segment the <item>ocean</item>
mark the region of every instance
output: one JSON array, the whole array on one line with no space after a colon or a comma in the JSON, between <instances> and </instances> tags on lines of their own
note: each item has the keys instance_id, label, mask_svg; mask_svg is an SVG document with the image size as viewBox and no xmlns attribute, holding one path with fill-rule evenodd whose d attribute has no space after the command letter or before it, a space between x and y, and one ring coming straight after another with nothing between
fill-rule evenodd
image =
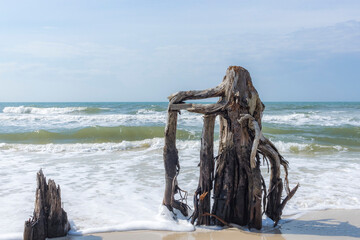
<instances>
[{"instance_id":1,"label":"ocean","mask_svg":"<svg viewBox=\"0 0 360 240\"><path fill-rule=\"evenodd\" d=\"M169 216L161 205L164 188L164 174L162 153L164 131L167 113L167 103L150 102L142 103L0 103L0 239L21 239L24 223L33 213L36 183L36 173L41 167L47 179L54 179L61 187L63 206L72 224L71 234L78 234L116 230L137 230L142 229L159 230L190 231L195 228L184 219L174 220ZM283 211L285 215L296 214L311 210L332 209L360 209L360 103L341 102L331 103L301 102L265 102L266 107L263 118L263 134L270 139L289 162L290 166L289 172L290 188L300 182L300 188ZM202 126L202 115L183 111L178 119L177 146L179 153L181 171L178 179L180 187L189 193L188 202L192 207L192 197L198 182L200 141ZM215 127L215 146L218 146L218 122ZM267 165L262 166L263 175L268 178Z\"/></svg>"}]
</instances>

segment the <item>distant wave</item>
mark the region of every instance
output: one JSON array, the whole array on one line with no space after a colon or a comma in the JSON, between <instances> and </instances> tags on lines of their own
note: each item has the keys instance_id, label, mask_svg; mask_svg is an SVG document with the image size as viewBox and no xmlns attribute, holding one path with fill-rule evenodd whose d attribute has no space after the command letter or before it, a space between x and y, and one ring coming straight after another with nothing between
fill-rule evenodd
<instances>
[{"instance_id":1,"label":"distant wave","mask_svg":"<svg viewBox=\"0 0 360 240\"><path fill-rule=\"evenodd\" d=\"M40 130L31 132L17 133L0 133L0 142L11 143L47 144L48 143L99 143L110 142L133 141L156 138L164 138L164 127L150 126L129 126L107 127L96 126L94 127L88 127L77 130L69 130L62 132L53 132L44 130ZM200 137L193 133L183 130L177 130L177 138L185 140L189 139L194 139Z\"/></svg>"},{"instance_id":2,"label":"distant wave","mask_svg":"<svg viewBox=\"0 0 360 240\"><path fill-rule=\"evenodd\" d=\"M323 145L312 143L299 143L291 142L275 141L274 144L281 153L292 153L299 154L299 153L303 154L324 153L346 152L350 150L349 148L343 146L337 145ZM357 150L355 149L350 149L353 150Z\"/></svg>"},{"instance_id":3,"label":"distant wave","mask_svg":"<svg viewBox=\"0 0 360 240\"><path fill-rule=\"evenodd\" d=\"M102 152L116 152L135 149L152 148L157 149L163 147L164 143L163 138L155 138L151 139L147 139L138 141L123 141L119 143L108 142L106 143L81 143L71 144L73 143L55 144L51 143L45 144L29 144L7 143L0 143L0 150L4 150L30 152L56 153L68 152L79 153Z\"/></svg>"},{"instance_id":4,"label":"distant wave","mask_svg":"<svg viewBox=\"0 0 360 240\"><path fill-rule=\"evenodd\" d=\"M24 114L39 114L44 115L59 114L80 113L95 114L109 109L105 108L85 107L66 107L62 108L54 107L49 108L29 107L23 106L19 106L17 107L4 107L3 112L3 113Z\"/></svg>"},{"instance_id":5,"label":"distant wave","mask_svg":"<svg viewBox=\"0 0 360 240\"><path fill-rule=\"evenodd\" d=\"M338 126L345 125L360 126L360 116L352 115L348 113L344 115L340 114L334 111L328 113L325 115L320 114L316 112L298 113L284 114L280 115L276 115L268 114L263 116L263 122L268 123L283 124L287 125L300 126Z\"/></svg>"},{"instance_id":6,"label":"distant wave","mask_svg":"<svg viewBox=\"0 0 360 240\"><path fill-rule=\"evenodd\" d=\"M164 145L164 138L151 138L153 139L148 139L133 141L124 140L120 142L87 143L66 143L56 144L52 143L42 144L32 143L28 144L18 143L0 143L0 150L7 151L32 152L53 153L71 152L75 153L108 152L115 152L140 149L150 149L161 150ZM279 141L274 141L275 145L282 154L292 153L293 154L329 154L345 152L360 152L360 149L356 148L346 147L338 145L324 145L313 143L302 143ZM179 151L194 151L198 152L200 148L200 142L199 138L194 140L177 140L177 147ZM218 148L218 141L216 141L214 147L215 152Z\"/></svg>"},{"instance_id":7,"label":"distant wave","mask_svg":"<svg viewBox=\"0 0 360 240\"><path fill-rule=\"evenodd\" d=\"M288 139L290 142L292 138L293 139L300 138L303 143L310 141L313 143L329 146L339 145L351 148L356 148L360 149L360 127L354 126L328 126L306 127L298 128L282 126L269 126L265 124L263 128L264 135L274 138L278 140L283 139Z\"/></svg>"}]
</instances>

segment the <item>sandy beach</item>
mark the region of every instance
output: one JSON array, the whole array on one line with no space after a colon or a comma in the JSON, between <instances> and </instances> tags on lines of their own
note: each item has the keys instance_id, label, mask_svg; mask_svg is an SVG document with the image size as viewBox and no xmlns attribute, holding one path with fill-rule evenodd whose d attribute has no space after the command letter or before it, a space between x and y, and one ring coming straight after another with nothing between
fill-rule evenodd
<instances>
[{"instance_id":1,"label":"sandy beach","mask_svg":"<svg viewBox=\"0 0 360 240\"><path fill-rule=\"evenodd\" d=\"M58 240L111 240L124 239L133 240L137 239L158 240L179 240L192 239L201 240L210 239L214 240L233 239L262 240L296 240L337 239L341 240L350 239L360 239L360 210L326 210L322 211L316 211L308 212L298 218L294 219L285 218L278 227L274 228L267 227L260 232L250 232L245 229L234 228L230 228L222 230L209 230L202 228L198 228L193 232L148 231L135 231L117 232L99 233L83 236L69 236L65 238L58 238Z\"/></svg>"}]
</instances>

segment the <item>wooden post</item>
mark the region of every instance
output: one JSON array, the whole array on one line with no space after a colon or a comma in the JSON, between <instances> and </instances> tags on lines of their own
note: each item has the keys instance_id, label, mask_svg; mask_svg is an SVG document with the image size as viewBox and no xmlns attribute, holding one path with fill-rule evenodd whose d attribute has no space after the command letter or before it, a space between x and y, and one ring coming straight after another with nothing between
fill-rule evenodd
<instances>
[{"instance_id":1,"label":"wooden post","mask_svg":"<svg viewBox=\"0 0 360 240\"><path fill-rule=\"evenodd\" d=\"M170 211L173 211L173 208L180 210L183 215L186 216L188 215L188 208L187 204L174 199L176 193L183 190L179 188L176 177L180 170L180 165L178 159L178 152L176 146L176 137L177 121L177 117L178 111L173 111L169 110L168 113L167 123L165 131L165 143L163 151L163 156L165 171L165 190L164 194L163 203Z\"/></svg>"},{"instance_id":2,"label":"wooden post","mask_svg":"<svg viewBox=\"0 0 360 240\"><path fill-rule=\"evenodd\" d=\"M167 125L165 131L165 144L164 148L163 155L165 170L165 192L164 196L163 203L166 206L172 211L172 202L174 191L173 192L175 182L175 178L177 171L177 167L179 163L178 160L178 152L176 148L176 140L177 118L177 111L168 111Z\"/></svg>"},{"instance_id":3,"label":"wooden post","mask_svg":"<svg viewBox=\"0 0 360 240\"><path fill-rule=\"evenodd\" d=\"M210 201L211 197L212 184L214 177L214 156L213 152L214 138L214 128L216 115L204 115L204 123L202 133L201 143L200 158L200 173L198 189L195 194L194 199L196 202L196 207L195 212L193 216L192 221L194 223L197 217L197 225L210 225L210 216L208 215L211 211Z\"/></svg>"}]
</instances>

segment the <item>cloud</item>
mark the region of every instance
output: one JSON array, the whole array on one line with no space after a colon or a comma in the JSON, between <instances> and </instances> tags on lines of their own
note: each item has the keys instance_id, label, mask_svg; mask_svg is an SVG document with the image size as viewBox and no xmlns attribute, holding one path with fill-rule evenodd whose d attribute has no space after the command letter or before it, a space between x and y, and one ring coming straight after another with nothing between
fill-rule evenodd
<instances>
[{"instance_id":1,"label":"cloud","mask_svg":"<svg viewBox=\"0 0 360 240\"><path fill-rule=\"evenodd\" d=\"M360 21L348 21L331 26L314 28L309 28L283 34L276 33L268 34L256 33L258 34L235 34L218 37L212 40L207 48L217 49L222 52L220 54L224 56L236 55L243 59L248 59L252 61L263 61L267 59L272 59L278 56L284 57L289 56L294 56L295 61L304 59L308 60L312 60L313 58L330 56L334 54L360 53Z\"/></svg>"}]
</instances>

